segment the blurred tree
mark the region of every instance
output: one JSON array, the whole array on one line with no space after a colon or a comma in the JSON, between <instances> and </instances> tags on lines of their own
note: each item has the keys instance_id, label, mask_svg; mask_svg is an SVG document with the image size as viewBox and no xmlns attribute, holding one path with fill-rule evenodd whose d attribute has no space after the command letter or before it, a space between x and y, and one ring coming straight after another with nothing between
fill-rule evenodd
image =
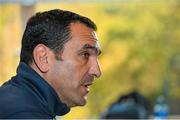
<instances>
[{"instance_id":1,"label":"blurred tree","mask_svg":"<svg viewBox=\"0 0 180 120\"><path fill-rule=\"evenodd\" d=\"M172 94L173 97L177 98L179 91L176 90L179 88L179 82L174 80L172 82L165 80L166 76L170 75L168 67L172 57L172 55L180 51L179 47L180 43L178 39L180 30L179 22L180 14L178 14L180 10L179 1L176 1L169 4L169 3L162 2L161 4L157 3L147 4L132 4L109 6L113 9L105 7L106 20L108 20L110 25L108 31L107 29L105 40L106 42L103 47L104 54L101 58L102 66L104 74L94 87L90 95L95 97L91 97L91 108L92 114L96 115L105 108L120 94L126 93L132 90L138 90L145 94L149 98L153 101L160 94ZM169 84L174 88L169 89ZM122 49L126 46L129 46L125 49ZM114 20L110 21L112 17ZM165 88L163 93L163 88Z\"/></svg>"}]
</instances>

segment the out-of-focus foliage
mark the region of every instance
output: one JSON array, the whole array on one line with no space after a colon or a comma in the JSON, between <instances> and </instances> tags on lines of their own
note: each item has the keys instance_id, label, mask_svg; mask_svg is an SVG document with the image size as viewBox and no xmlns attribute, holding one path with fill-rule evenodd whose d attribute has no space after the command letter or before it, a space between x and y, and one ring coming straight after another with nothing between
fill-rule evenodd
<instances>
[{"instance_id":1,"label":"out-of-focus foliage","mask_svg":"<svg viewBox=\"0 0 180 120\"><path fill-rule=\"evenodd\" d=\"M19 58L18 52L20 47L20 41L21 37L20 32L21 32L20 15L20 11L18 6L16 5L1 5L0 3L0 84L9 79L10 79L11 76L15 74L15 69L18 64Z\"/></svg>"},{"instance_id":2,"label":"out-of-focus foliage","mask_svg":"<svg viewBox=\"0 0 180 120\"><path fill-rule=\"evenodd\" d=\"M180 3L178 0L174 1L144 2L118 2L109 4L105 3L74 3L68 4L64 3L56 4L36 4L36 11L42 11L57 8L71 10L91 18L98 24L98 33L103 53L99 58L102 70L102 77L98 79L92 87L88 99L88 104L84 107L73 108L72 111L63 118L96 118L120 95L127 93L133 90L139 91L142 93L152 101L160 94L164 94L169 98L180 99L180 88L179 90L180 82L180 39ZM19 17L15 14L11 15L15 8L18 12L17 6L1 6L4 11L8 10L7 14L1 12L0 15L3 19L1 20L0 43L0 61L3 67L0 72L0 80L6 80L6 76L10 77L13 72L7 69L11 69L15 70L15 65L13 56L14 49L17 49L21 39L13 41L13 38L19 38L19 28L20 24L13 20L13 22L5 22L11 19L7 16ZM18 24L12 30L12 24ZM12 33L11 37L9 39L9 33ZM7 44L8 39L11 42ZM5 32L7 36L3 35ZM14 34L15 31L18 34ZM8 58L8 61L4 60Z\"/></svg>"}]
</instances>

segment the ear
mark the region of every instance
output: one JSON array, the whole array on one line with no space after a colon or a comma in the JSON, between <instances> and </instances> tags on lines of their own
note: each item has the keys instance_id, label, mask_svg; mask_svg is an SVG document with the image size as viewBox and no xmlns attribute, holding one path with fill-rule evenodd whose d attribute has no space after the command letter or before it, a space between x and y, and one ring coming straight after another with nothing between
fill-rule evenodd
<instances>
[{"instance_id":1,"label":"ear","mask_svg":"<svg viewBox=\"0 0 180 120\"><path fill-rule=\"evenodd\" d=\"M49 48L42 44L39 44L34 48L33 53L34 62L40 71L44 73L48 72L49 68L49 64L48 59L49 55L48 57Z\"/></svg>"}]
</instances>

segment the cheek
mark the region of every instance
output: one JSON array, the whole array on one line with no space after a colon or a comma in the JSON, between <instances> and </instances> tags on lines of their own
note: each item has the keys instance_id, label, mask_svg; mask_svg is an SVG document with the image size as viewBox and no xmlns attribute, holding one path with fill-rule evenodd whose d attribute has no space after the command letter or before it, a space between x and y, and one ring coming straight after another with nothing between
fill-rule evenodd
<instances>
[{"instance_id":1,"label":"cheek","mask_svg":"<svg viewBox=\"0 0 180 120\"><path fill-rule=\"evenodd\" d=\"M73 83L75 78L76 80L76 74L77 70L74 68L76 68L72 62L64 61L62 63L58 63L59 61L55 64L54 65L51 71L52 78L54 78L54 80L59 86L63 84L67 84L68 87L70 83L71 84L72 81Z\"/></svg>"},{"instance_id":2,"label":"cheek","mask_svg":"<svg viewBox=\"0 0 180 120\"><path fill-rule=\"evenodd\" d=\"M86 71L86 65L83 64L79 61L75 59L71 60L65 62L67 63L64 63L62 69L63 67L63 71L62 72L68 76L65 77L70 77L68 78L74 80L78 81L83 76Z\"/></svg>"},{"instance_id":3,"label":"cheek","mask_svg":"<svg viewBox=\"0 0 180 120\"><path fill-rule=\"evenodd\" d=\"M51 76L53 84L56 88L57 89L58 89L63 85L65 87L67 87L78 88L83 81L83 79L88 72L87 67L87 63L86 65L82 65L81 62L78 61L74 59L74 61L70 60L58 61L54 61L54 63L51 68Z\"/></svg>"}]
</instances>

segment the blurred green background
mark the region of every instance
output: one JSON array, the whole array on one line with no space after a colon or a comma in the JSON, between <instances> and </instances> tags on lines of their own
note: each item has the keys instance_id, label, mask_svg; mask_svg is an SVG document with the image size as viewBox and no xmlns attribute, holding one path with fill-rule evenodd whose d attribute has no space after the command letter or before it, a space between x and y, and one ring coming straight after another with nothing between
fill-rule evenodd
<instances>
[{"instance_id":1,"label":"blurred green background","mask_svg":"<svg viewBox=\"0 0 180 120\"><path fill-rule=\"evenodd\" d=\"M171 115L180 115L180 56L180 0L119 0L110 1L112 0L100 1L96 0L90 1L71 1L55 2L42 2L42 0L28 6L27 4L13 3L7 3L0 0L0 84L2 84L15 74L16 68L19 62L19 54L21 46L21 38L23 33L24 25L27 16L23 16L33 14L34 12L48 10L56 8L68 10L71 10L92 19L98 25L98 33L103 53L99 58L102 70L102 77L97 80L95 84L91 87L91 91L88 98L88 104L84 107L80 107L72 108L72 111L63 117L68 119L75 118L99 118L100 114L114 101L121 95L128 93L135 90L141 93L150 100L150 107L152 110L156 97L163 94L167 99Z\"/></svg>"}]
</instances>

